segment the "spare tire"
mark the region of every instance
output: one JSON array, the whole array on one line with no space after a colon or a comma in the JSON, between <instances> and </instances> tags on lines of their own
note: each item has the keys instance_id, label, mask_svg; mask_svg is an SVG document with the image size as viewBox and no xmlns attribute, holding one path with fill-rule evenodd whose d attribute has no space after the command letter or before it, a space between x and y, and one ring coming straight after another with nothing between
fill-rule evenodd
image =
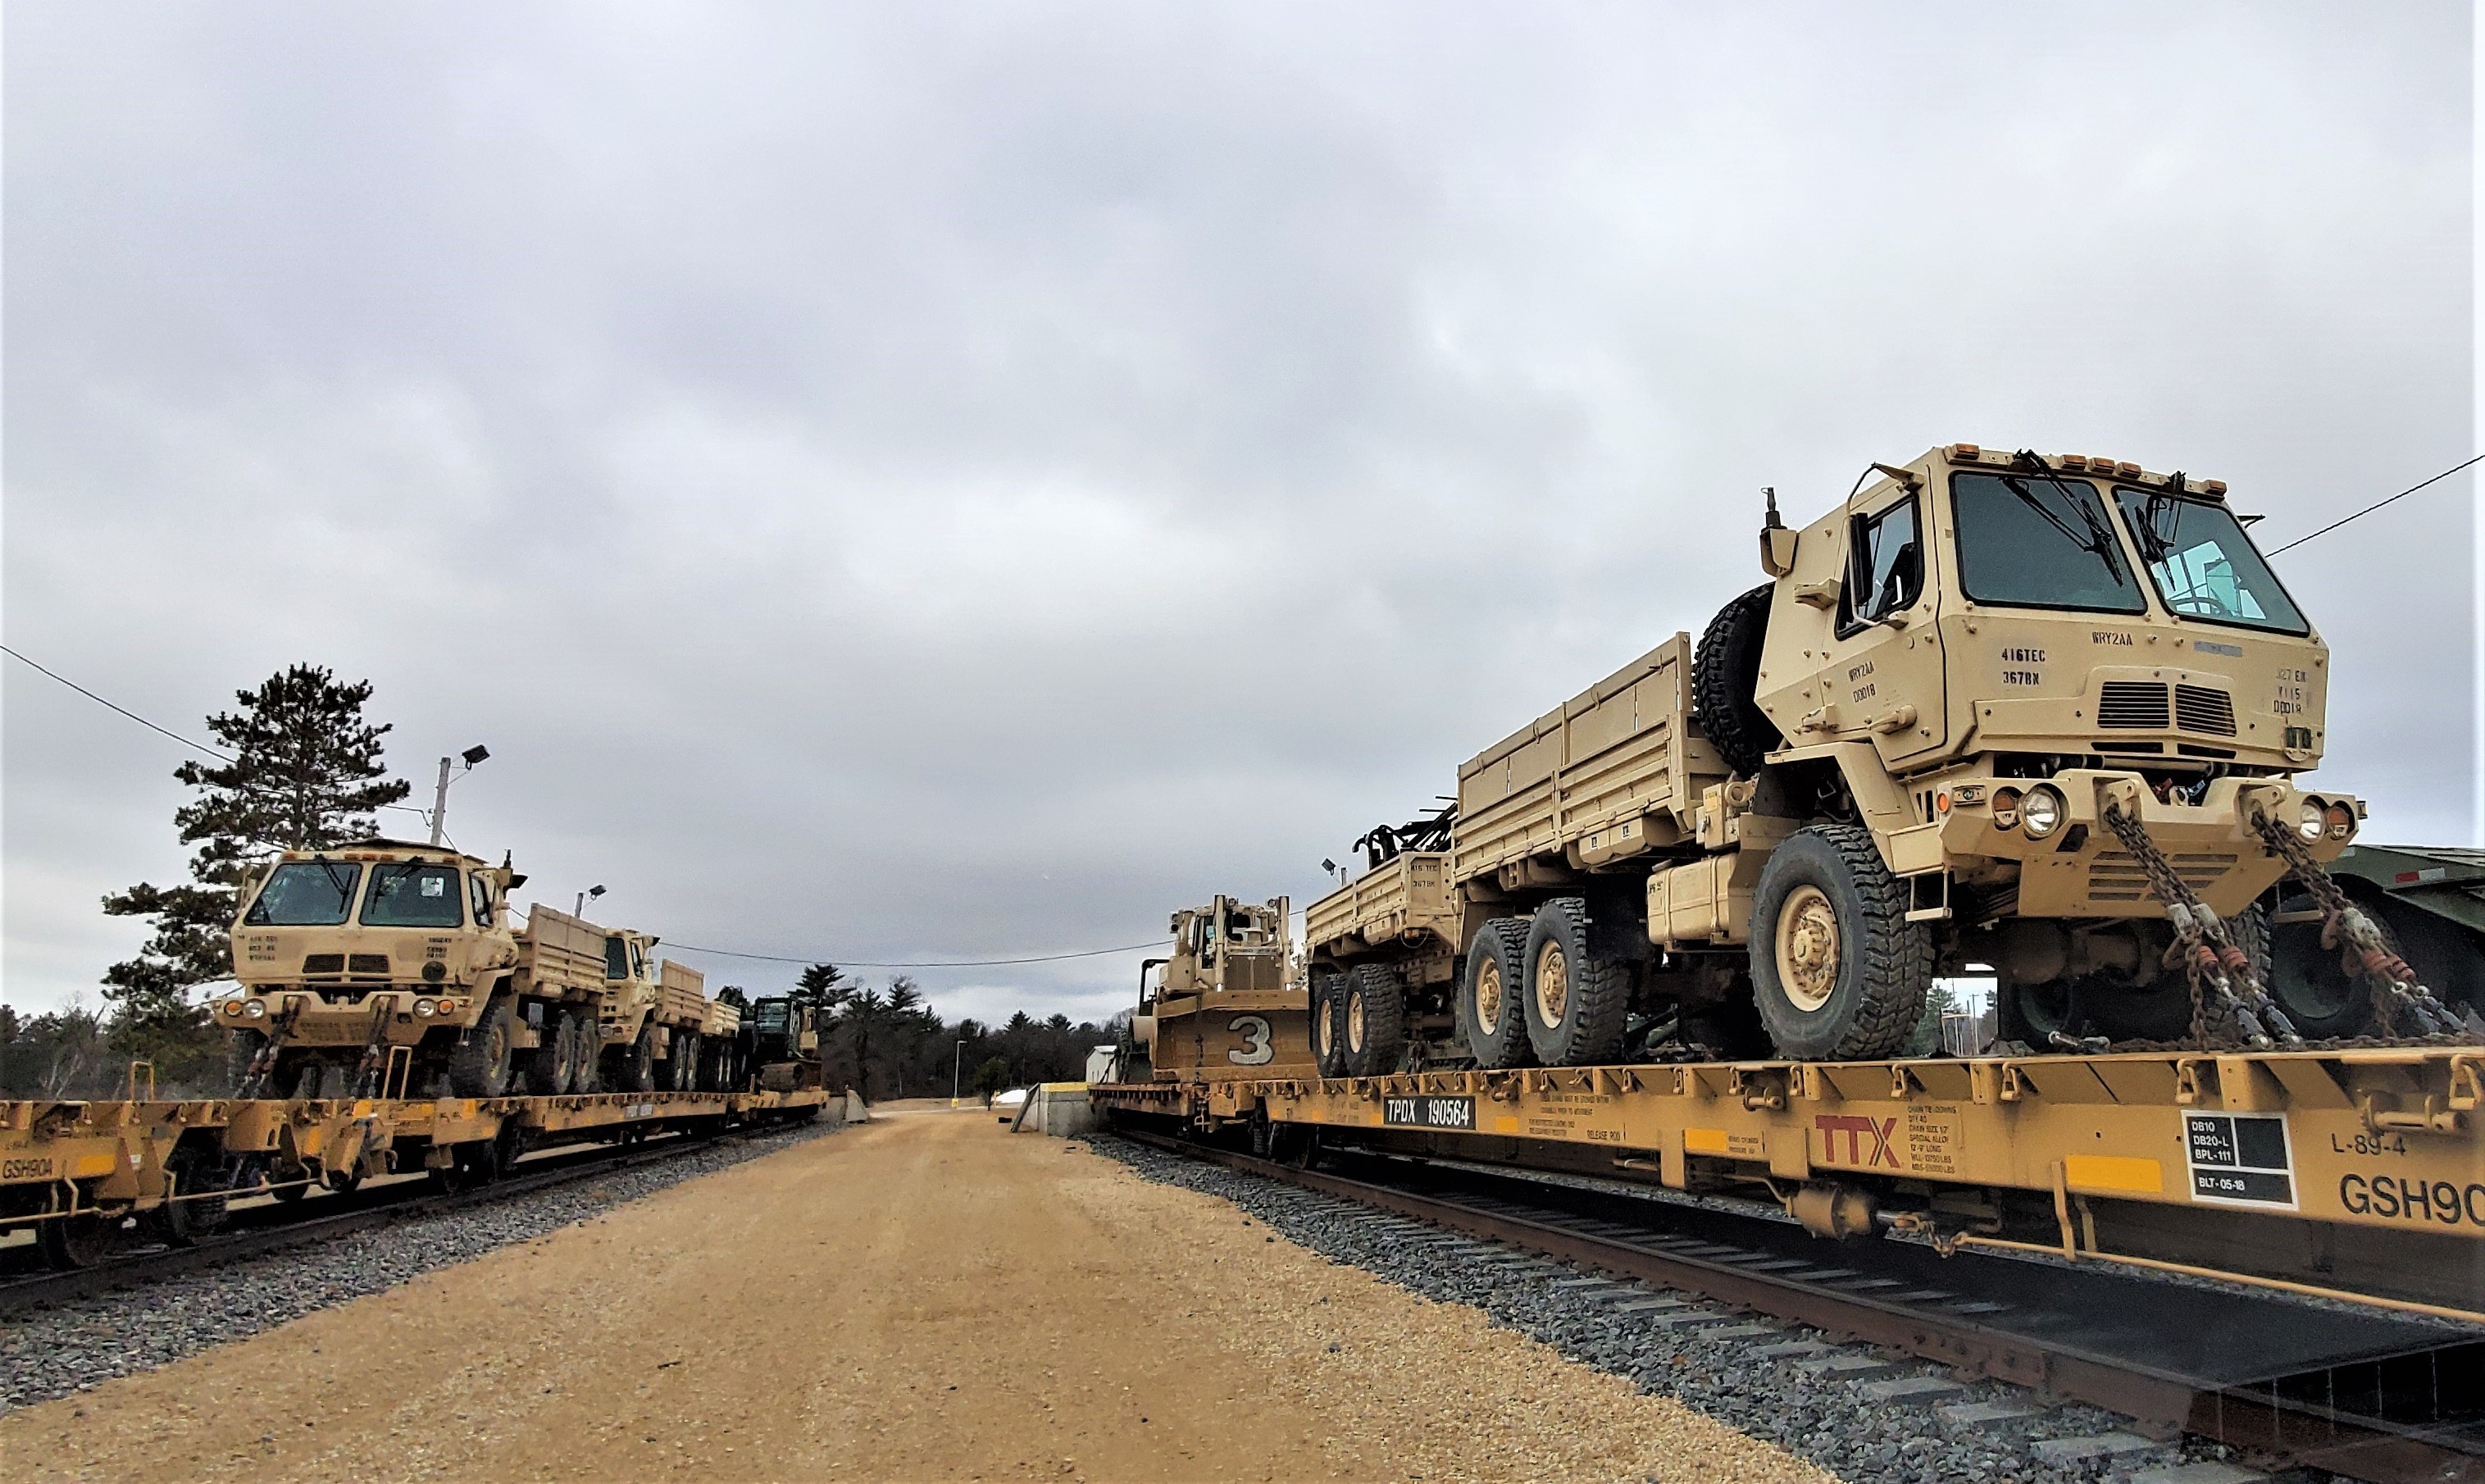
<instances>
[{"instance_id":1,"label":"spare tire","mask_svg":"<svg viewBox=\"0 0 2485 1484\"><path fill-rule=\"evenodd\" d=\"M1736 775L1756 774L1768 754L1780 744L1779 731L1756 700L1762 653L1775 584L1763 584L1738 596L1721 609L1704 633L1696 650L1692 681L1694 710L1708 740Z\"/></svg>"}]
</instances>

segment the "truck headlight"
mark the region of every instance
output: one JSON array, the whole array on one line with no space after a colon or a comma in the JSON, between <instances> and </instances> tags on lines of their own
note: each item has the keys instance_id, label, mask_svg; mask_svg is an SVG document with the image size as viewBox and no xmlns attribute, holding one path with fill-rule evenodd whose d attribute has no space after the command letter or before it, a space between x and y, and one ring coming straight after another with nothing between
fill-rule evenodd
<instances>
[{"instance_id":1,"label":"truck headlight","mask_svg":"<svg viewBox=\"0 0 2485 1484\"><path fill-rule=\"evenodd\" d=\"M2349 838L2356 829L2354 811L2346 804L2331 804L2326 811L2327 832L2331 839L2343 841Z\"/></svg>"},{"instance_id":2,"label":"truck headlight","mask_svg":"<svg viewBox=\"0 0 2485 1484\"><path fill-rule=\"evenodd\" d=\"M247 1003L244 1012L248 1017L254 1019L264 1018L267 1012L264 1001L254 999Z\"/></svg>"},{"instance_id":3,"label":"truck headlight","mask_svg":"<svg viewBox=\"0 0 2485 1484\"><path fill-rule=\"evenodd\" d=\"M434 1003L428 999L420 999L415 1002L414 1009L416 1016L429 1018L434 1012Z\"/></svg>"},{"instance_id":4,"label":"truck headlight","mask_svg":"<svg viewBox=\"0 0 2485 1484\"><path fill-rule=\"evenodd\" d=\"M2317 798L2308 798L2301 807L2299 832L2306 840L2318 840L2325 832L2327 825L2327 808L2324 802Z\"/></svg>"},{"instance_id":5,"label":"truck headlight","mask_svg":"<svg viewBox=\"0 0 2485 1484\"><path fill-rule=\"evenodd\" d=\"M2043 838L2051 835L2061 823L2064 808L2062 797L2051 787L2040 786L2030 790L2024 796L2020 811L2026 834L2032 838Z\"/></svg>"},{"instance_id":6,"label":"truck headlight","mask_svg":"<svg viewBox=\"0 0 2485 1484\"><path fill-rule=\"evenodd\" d=\"M2019 790L2012 788L2001 788L1994 793L1991 805L1991 817L1997 828L2007 830L2014 828L2020 823L2022 796Z\"/></svg>"}]
</instances>

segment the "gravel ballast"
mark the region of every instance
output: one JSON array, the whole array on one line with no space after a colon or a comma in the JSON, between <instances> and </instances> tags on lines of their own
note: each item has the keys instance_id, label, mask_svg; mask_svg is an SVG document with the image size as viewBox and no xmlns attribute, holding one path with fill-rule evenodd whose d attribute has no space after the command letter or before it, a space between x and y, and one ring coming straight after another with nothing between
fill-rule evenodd
<instances>
[{"instance_id":1,"label":"gravel ballast","mask_svg":"<svg viewBox=\"0 0 2485 1484\"><path fill-rule=\"evenodd\" d=\"M2173 1463L2218 1456L2198 1443L2168 1443L2114 1456L2047 1463L2031 1449L2035 1442L2114 1435L2126 1419L2078 1403L2044 1407L2019 1388L1954 1377L1926 1362L1835 1340L1816 1331L1466 1239L1348 1201L1099 1135L1093 1146L1148 1178L1224 1198L1297 1245L1434 1300L1466 1305L1580 1362L1628 1379L1645 1392L1672 1397L1739 1431L1776 1443L1854 1484L2055 1484L2125 1478ZM1994 1422L1945 1421L1943 1409L1979 1406L2034 1408L2030 1415Z\"/></svg>"},{"instance_id":2,"label":"gravel ballast","mask_svg":"<svg viewBox=\"0 0 2485 1484\"><path fill-rule=\"evenodd\" d=\"M324 1246L312 1244L232 1261L198 1273L70 1300L0 1321L0 1412L89 1389L101 1381L168 1364L208 1348L273 1328L302 1315L396 1286L411 1278L595 1217L617 1205L833 1132L833 1125L809 1124L716 1143L658 1163L587 1176L557 1187L346 1234Z\"/></svg>"}]
</instances>

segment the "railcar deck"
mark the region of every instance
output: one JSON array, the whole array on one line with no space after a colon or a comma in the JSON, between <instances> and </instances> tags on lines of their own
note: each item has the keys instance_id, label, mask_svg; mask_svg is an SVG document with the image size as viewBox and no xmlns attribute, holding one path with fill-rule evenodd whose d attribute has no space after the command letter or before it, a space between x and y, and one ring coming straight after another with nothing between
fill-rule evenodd
<instances>
[{"instance_id":1,"label":"railcar deck","mask_svg":"<svg viewBox=\"0 0 2485 1484\"><path fill-rule=\"evenodd\" d=\"M1619 1175L1692 1192L1740 1190L1788 1206L1819 1229L1874 1223L1953 1243L2041 1246L2065 1255L2139 1260L2477 1311L2485 1303L2485 1050L2461 1047L2378 1047L2274 1053L2177 1052L1823 1063L1756 1061L1497 1071L1430 1071L1364 1079L1097 1085L1091 1102L1107 1113L1181 1121L1196 1129L1247 1126L1277 1147L1304 1139Z\"/></svg>"}]
</instances>

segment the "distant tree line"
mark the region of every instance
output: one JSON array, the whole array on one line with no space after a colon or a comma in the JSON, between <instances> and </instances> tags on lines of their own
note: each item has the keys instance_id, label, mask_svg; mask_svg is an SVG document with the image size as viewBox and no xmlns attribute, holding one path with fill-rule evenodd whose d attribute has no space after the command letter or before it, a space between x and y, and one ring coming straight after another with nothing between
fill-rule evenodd
<instances>
[{"instance_id":1,"label":"distant tree line","mask_svg":"<svg viewBox=\"0 0 2485 1484\"><path fill-rule=\"evenodd\" d=\"M824 1011L823 1070L830 1086L852 1086L868 1101L950 1095L954 1078L962 1091L984 1092L1039 1082L1083 1080L1090 1049L1113 1043L1120 1031L1117 1024L1074 1023L1060 1013L1040 1021L1020 1010L997 1028L969 1017L947 1022L929 1007L913 978L900 975L882 988L852 979L833 964L820 963L804 970L792 994L797 1001Z\"/></svg>"}]
</instances>

